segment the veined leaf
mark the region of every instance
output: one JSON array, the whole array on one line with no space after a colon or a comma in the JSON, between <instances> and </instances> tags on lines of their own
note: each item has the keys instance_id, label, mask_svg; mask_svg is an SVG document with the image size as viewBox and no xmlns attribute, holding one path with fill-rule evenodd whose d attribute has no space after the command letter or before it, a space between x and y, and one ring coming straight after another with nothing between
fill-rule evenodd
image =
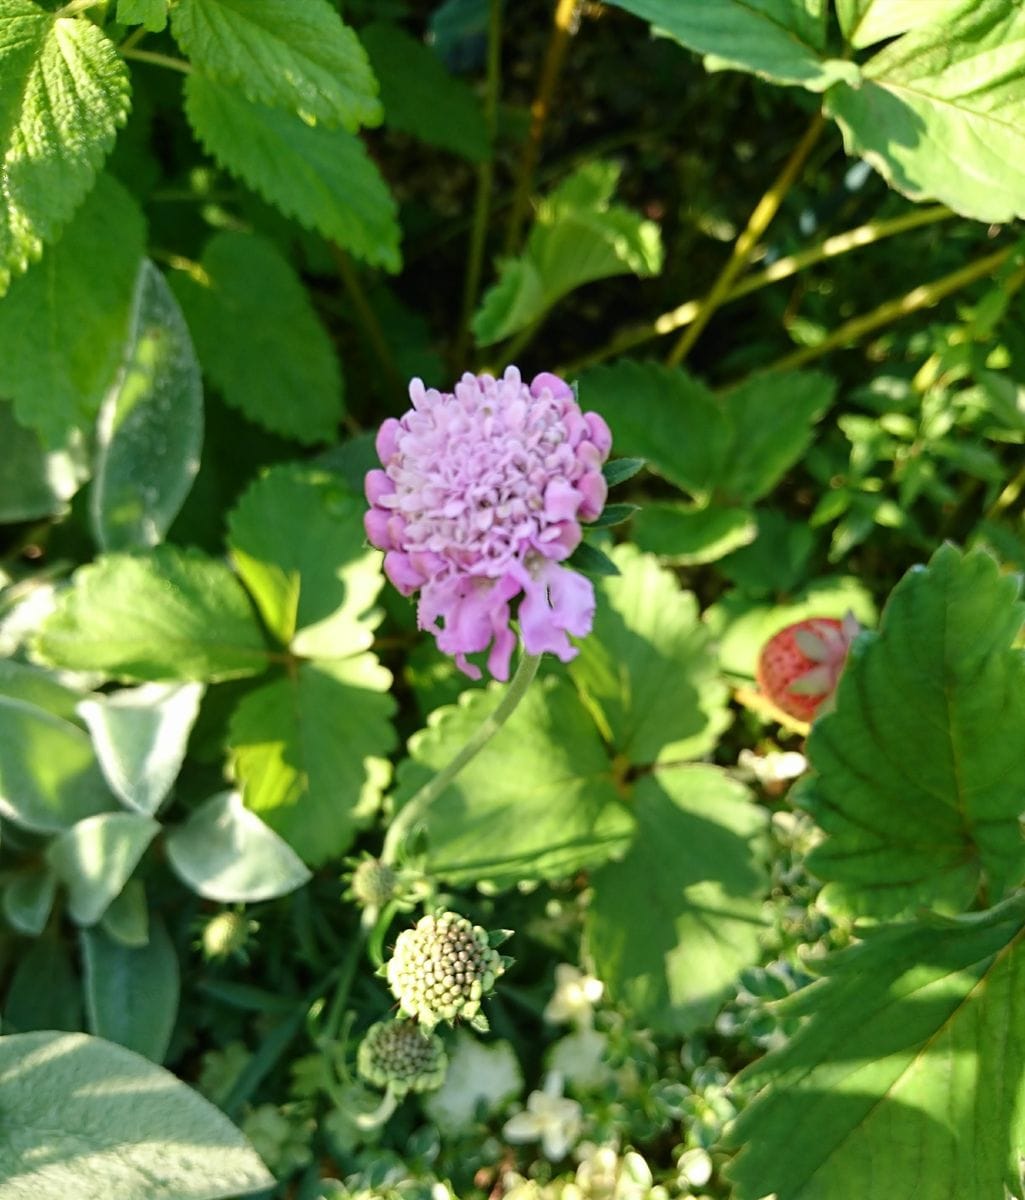
<instances>
[{"instance_id":1,"label":"veined leaf","mask_svg":"<svg viewBox=\"0 0 1025 1200\"><path fill-rule=\"evenodd\" d=\"M961 214L981 221L1004 222L1025 214L1025 9L1015 0L962 0L962 4L945 18L912 30L877 53L864 67L864 79L857 89L841 84L827 96L827 109L840 125L848 153L867 159L893 187L914 199L937 198Z\"/></svg>"},{"instance_id":2,"label":"veined leaf","mask_svg":"<svg viewBox=\"0 0 1025 1200\"><path fill-rule=\"evenodd\" d=\"M375 79L360 41L327 0L259 0L179 0L172 10L172 32L195 65L212 78L239 86L252 101L300 112L326 124L339 124L352 131L362 124L378 124L382 116Z\"/></svg>"},{"instance_id":3,"label":"veined leaf","mask_svg":"<svg viewBox=\"0 0 1025 1200\"><path fill-rule=\"evenodd\" d=\"M267 645L246 592L225 563L194 552L163 544L144 556L109 555L79 569L55 612L45 621L32 647L38 659L73 670L99 671L112 679L131 681L221 680L258 674L267 668Z\"/></svg>"},{"instance_id":4,"label":"veined leaf","mask_svg":"<svg viewBox=\"0 0 1025 1200\"><path fill-rule=\"evenodd\" d=\"M396 273L401 265L396 204L378 170L357 136L343 129L309 125L294 114L250 101L232 88L193 71L186 80L186 114L197 136L209 154L279 209L369 263Z\"/></svg>"},{"instance_id":5,"label":"veined leaf","mask_svg":"<svg viewBox=\"0 0 1025 1200\"><path fill-rule=\"evenodd\" d=\"M304 662L288 676L263 686L245 696L231 720L228 743L235 775L242 788L246 805L287 841L308 864L317 865L344 853L376 810L391 771L385 757L396 743L390 719L396 707L388 692L392 677L371 654L363 654L346 659Z\"/></svg>"},{"instance_id":6,"label":"veined leaf","mask_svg":"<svg viewBox=\"0 0 1025 1200\"><path fill-rule=\"evenodd\" d=\"M56 449L65 447L71 433L90 424L122 356L137 272L144 248L145 230L143 219L130 195L109 176L103 175L58 241L23 278L15 280L0 306L0 395L11 398L18 421L38 432L45 446Z\"/></svg>"},{"instance_id":7,"label":"veined leaf","mask_svg":"<svg viewBox=\"0 0 1025 1200\"><path fill-rule=\"evenodd\" d=\"M964 0L896 0L836 0L836 8L842 32L850 45L858 50L924 25L938 24L946 21L966 4Z\"/></svg>"},{"instance_id":8,"label":"veined leaf","mask_svg":"<svg viewBox=\"0 0 1025 1200\"><path fill-rule=\"evenodd\" d=\"M582 642L579 655L570 665L570 674L609 745L634 765L693 759L710 750L729 721L726 686L720 680L708 632L701 621L694 595L680 591L675 579L652 558L625 544L614 549L612 557L622 574L598 583L598 603L592 633Z\"/></svg>"},{"instance_id":9,"label":"veined leaf","mask_svg":"<svg viewBox=\"0 0 1025 1200\"><path fill-rule=\"evenodd\" d=\"M1014 577L1001 576L996 563L982 551L963 556L949 545L936 552L928 568L910 571L889 597L878 634L867 633L856 643L838 689L835 711L816 721L808 746L813 771L798 798L828 835L809 857L809 868L827 882L819 902L834 912L884 919L924 905L955 912L967 908L982 887L994 900L1025 879L1025 847L1018 824L1025 787L1025 759L1018 751L1018 731L1025 726L1025 659L1012 646L1025 616Z\"/></svg>"},{"instance_id":10,"label":"veined leaf","mask_svg":"<svg viewBox=\"0 0 1025 1200\"><path fill-rule=\"evenodd\" d=\"M632 530L634 541L641 549L657 555L665 562L672 565L689 565L712 562L752 542L757 534L753 512L743 508L707 507L665 502L645 504L637 513Z\"/></svg>"},{"instance_id":11,"label":"veined leaf","mask_svg":"<svg viewBox=\"0 0 1025 1200\"><path fill-rule=\"evenodd\" d=\"M110 40L91 21L57 16L29 0L0 0L0 297L5 293L12 276L24 271L31 260L39 257L44 243L54 240L94 183L96 173L114 143L117 128L125 119L129 105L128 70Z\"/></svg>"},{"instance_id":12,"label":"veined leaf","mask_svg":"<svg viewBox=\"0 0 1025 1200\"><path fill-rule=\"evenodd\" d=\"M42 1032L0 1038L0 1088L17 1121L6 1121L0 1134L0 1192L6 1200L40 1200L44 1197L73 1196L81 1200L219 1200L272 1188L275 1182L248 1143L220 1111L164 1069L120 1046L78 1034Z\"/></svg>"},{"instance_id":13,"label":"veined leaf","mask_svg":"<svg viewBox=\"0 0 1025 1200\"><path fill-rule=\"evenodd\" d=\"M306 444L334 440L343 411L343 384L336 352L314 311L303 284L287 260L267 240L251 234L233 232L216 234L203 250L201 278L177 271L170 280L185 312L204 369L229 404L271 431Z\"/></svg>"},{"instance_id":14,"label":"veined leaf","mask_svg":"<svg viewBox=\"0 0 1025 1200\"><path fill-rule=\"evenodd\" d=\"M658 274L662 264L661 236L658 226L626 208L609 203L621 170L613 163L592 162L580 168L540 204L523 256L502 263L498 282L486 293L472 326L479 345L490 345L536 322L561 298L586 282L629 273L642 277Z\"/></svg>"},{"instance_id":15,"label":"veined leaf","mask_svg":"<svg viewBox=\"0 0 1025 1200\"><path fill-rule=\"evenodd\" d=\"M855 64L822 57L826 39L826 9L822 0L702 0L698 3L681 3L677 0L609 0L613 4L651 22L658 32L663 32L693 50L706 56L706 69L732 68L751 72L776 83L798 85L819 93L841 78L856 82L858 70Z\"/></svg>"},{"instance_id":16,"label":"veined leaf","mask_svg":"<svg viewBox=\"0 0 1025 1200\"><path fill-rule=\"evenodd\" d=\"M119 23L128 25L142 24L148 32L160 32L167 26L167 12L168 0L117 0L117 19Z\"/></svg>"},{"instance_id":17,"label":"veined leaf","mask_svg":"<svg viewBox=\"0 0 1025 1200\"><path fill-rule=\"evenodd\" d=\"M910 923L873 932L866 941L820 964L826 976L786 1002L788 1012L808 1018L787 1046L752 1065L740 1080L762 1089L734 1126L730 1140L742 1150L730 1169L738 1200L759 1200L769 1192L783 1200L863 1200L883 1187L888 1195L943 1200L953 1197L995 1197L1017 1193L1025 1122L1025 1039L1020 1020L1020 997L1025 986L1023 903L1020 895L996 910L943 924Z\"/></svg>"}]
</instances>

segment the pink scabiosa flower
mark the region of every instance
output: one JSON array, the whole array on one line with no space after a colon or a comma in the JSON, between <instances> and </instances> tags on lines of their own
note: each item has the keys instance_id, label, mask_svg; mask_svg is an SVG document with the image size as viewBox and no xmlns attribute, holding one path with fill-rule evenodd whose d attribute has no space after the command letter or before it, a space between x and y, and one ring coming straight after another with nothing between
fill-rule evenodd
<instances>
[{"instance_id":1,"label":"pink scabiosa flower","mask_svg":"<svg viewBox=\"0 0 1025 1200\"><path fill-rule=\"evenodd\" d=\"M513 365L500 377L464 374L452 393L443 393L414 378L409 389L413 408L400 419L386 420L375 442L383 468L367 473L365 529L372 544L385 551L385 573L404 596L419 592L418 623L471 679L481 675L465 656L490 648L487 667L495 678L506 681L516 638L510 626L514 604L525 650L534 655L549 651L565 662L576 656L568 635L585 636L591 628L596 600L590 579L562 564L580 544L583 524L597 519L604 506L608 488L601 469L611 447L611 433L599 414L582 412L568 383L549 373L538 374L528 386Z\"/></svg>"}]
</instances>

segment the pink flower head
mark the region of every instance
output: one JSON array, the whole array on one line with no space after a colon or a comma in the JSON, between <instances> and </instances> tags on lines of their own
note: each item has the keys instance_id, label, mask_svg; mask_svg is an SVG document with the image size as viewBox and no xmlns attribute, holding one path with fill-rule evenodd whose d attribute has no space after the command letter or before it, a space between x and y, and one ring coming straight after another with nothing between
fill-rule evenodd
<instances>
[{"instance_id":1,"label":"pink flower head","mask_svg":"<svg viewBox=\"0 0 1025 1200\"><path fill-rule=\"evenodd\" d=\"M409 389L413 407L399 420L386 420L375 442L383 468L367 473L365 527L370 541L385 552L385 573L404 596L419 591L418 623L470 678L481 677L465 656L489 648L488 669L496 679L506 680L515 638L510 626L514 601L525 649L532 654L548 651L567 662L577 654L567 635L585 636L591 629L595 605L593 585L585 576L558 564L570 556L582 540L581 522L593 521L602 511L608 490L601 469L611 447L610 431L600 415L581 412L571 388L560 378L543 372L528 387L511 365L501 378L465 373L452 393L442 393L414 378Z\"/></svg>"}]
</instances>

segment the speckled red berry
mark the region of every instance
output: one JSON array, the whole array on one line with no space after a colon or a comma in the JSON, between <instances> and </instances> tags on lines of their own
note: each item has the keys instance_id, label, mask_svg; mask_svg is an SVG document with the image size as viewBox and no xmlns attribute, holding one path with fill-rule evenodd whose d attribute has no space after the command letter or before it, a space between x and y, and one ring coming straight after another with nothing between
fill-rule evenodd
<instances>
[{"instance_id":1,"label":"speckled red berry","mask_svg":"<svg viewBox=\"0 0 1025 1200\"><path fill-rule=\"evenodd\" d=\"M810 723L820 714L833 696L851 644L860 629L853 615L849 614L842 620L826 617L809 618L790 625L776 633L764 646L759 657L756 676L760 689L778 709L799 720Z\"/></svg>"}]
</instances>

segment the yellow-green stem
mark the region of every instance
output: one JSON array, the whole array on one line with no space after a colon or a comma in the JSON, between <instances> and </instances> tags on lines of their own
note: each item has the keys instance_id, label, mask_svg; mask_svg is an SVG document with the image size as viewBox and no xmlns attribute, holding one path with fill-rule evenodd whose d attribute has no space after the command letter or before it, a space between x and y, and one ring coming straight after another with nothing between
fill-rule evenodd
<instances>
[{"instance_id":1,"label":"yellow-green stem","mask_svg":"<svg viewBox=\"0 0 1025 1200\"><path fill-rule=\"evenodd\" d=\"M518 250L524 221L526 217L543 135L551 104L570 38L575 30L580 0L557 0L552 29L541 70L537 92L531 107L531 125L518 166L505 244L506 255L512 255Z\"/></svg>"},{"instance_id":2,"label":"yellow-green stem","mask_svg":"<svg viewBox=\"0 0 1025 1200\"><path fill-rule=\"evenodd\" d=\"M777 178L770 186L753 211L746 227L734 244L730 257L694 317L692 322L667 357L667 365L674 366L683 362L711 318L727 296L734 281L748 263L760 240L775 216L784 198L797 178L823 130L826 121L821 112L817 112L801 139L794 148Z\"/></svg>"},{"instance_id":3,"label":"yellow-green stem","mask_svg":"<svg viewBox=\"0 0 1025 1200\"><path fill-rule=\"evenodd\" d=\"M123 58L142 62L164 67L185 74L192 73L192 65L186 60L160 53L122 46L120 52Z\"/></svg>"}]
</instances>

